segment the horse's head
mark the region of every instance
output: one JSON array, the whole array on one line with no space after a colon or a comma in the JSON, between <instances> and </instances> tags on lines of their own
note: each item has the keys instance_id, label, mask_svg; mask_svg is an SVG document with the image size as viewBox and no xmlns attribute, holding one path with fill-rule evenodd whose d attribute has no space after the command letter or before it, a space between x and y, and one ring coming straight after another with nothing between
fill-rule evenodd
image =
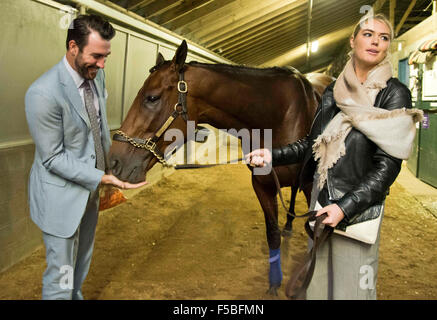
<instances>
[{"instance_id":1,"label":"horse's head","mask_svg":"<svg viewBox=\"0 0 437 320\"><path fill-rule=\"evenodd\" d=\"M181 97L187 86L179 78L183 71L187 54L187 45L184 40L177 50L172 61L165 61L162 55L158 54L156 65L150 70L150 74L139 91L119 131L114 135L114 139L109 156L110 169L119 179L133 183L144 181L146 173L163 155L165 148L173 142L164 140L164 132L169 128L177 128L186 136L186 116L184 103L181 103ZM171 116L175 118L172 122Z\"/></svg>"}]
</instances>

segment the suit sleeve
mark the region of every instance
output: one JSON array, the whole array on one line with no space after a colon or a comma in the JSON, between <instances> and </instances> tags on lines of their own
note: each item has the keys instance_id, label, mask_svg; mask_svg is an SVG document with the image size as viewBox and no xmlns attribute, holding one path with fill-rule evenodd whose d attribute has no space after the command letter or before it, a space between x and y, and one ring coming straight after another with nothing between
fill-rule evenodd
<instances>
[{"instance_id":1,"label":"suit sleeve","mask_svg":"<svg viewBox=\"0 0 437 320\"><path fill-rule=\"evenodd\" d=\"M91 191L96 190L100 182L104 172L95 168L84 162L79 160L69 151L64 148L63 140L64 134L62 109L48 94L44 94L37 90L32 88L26 93L25 100L26 115L30 132L34 141L36 150L41 157L43 166L50 172L74 183L78 184Z\"/></svg>"},{"instance_id":2,"label":"suit sleeve","mask_svg":"<svg viewBox=\"0 0 437 320\"><path fill-rule=\"evenodd\" d=\"M346 193L337 203L345 215L346 221L349 221L359 214L378 202L382 202L385 198L389 188L393 183L397 177L401 169L402 160L391 156L378 147L373 157L373 168L354 189ZM411 95L409 91L406 87L401 87L393 93L391 97L383 107L384 109L391 110L404 107L411 108Z\"/></svg>"}]
</instances>

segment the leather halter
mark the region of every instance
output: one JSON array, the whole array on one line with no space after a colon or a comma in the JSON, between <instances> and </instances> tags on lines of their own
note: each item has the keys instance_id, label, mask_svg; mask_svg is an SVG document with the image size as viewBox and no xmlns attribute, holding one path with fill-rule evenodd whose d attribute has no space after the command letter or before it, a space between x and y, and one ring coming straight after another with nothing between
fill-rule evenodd
<instances>
[{"instance_id":1,"label":"leather halter","mask_svg":"<svg viewBox=\"0 0 437 320\"><path fill-rule=\"evenodd\" d=\"M187 105L186 101L188 89L187 83L184 80L184 75L183 71L179 71L179 80L177 84L178 96L178 102L175 104L173 113L169 117L165 122L157 131L153 136L147 139L135 138L137 137L132 138L122 131L118 129L113 136L113 140L121 142L128 142L136 148L144 149L150 151L158 160L161 163L165 166L171 167L175 166L170 164L164 159L164 155L161 151L156 149L156 144L159 139L162 135L179 115L186 121L188 120L187 115Z\"/></svg>"}]
</instances>

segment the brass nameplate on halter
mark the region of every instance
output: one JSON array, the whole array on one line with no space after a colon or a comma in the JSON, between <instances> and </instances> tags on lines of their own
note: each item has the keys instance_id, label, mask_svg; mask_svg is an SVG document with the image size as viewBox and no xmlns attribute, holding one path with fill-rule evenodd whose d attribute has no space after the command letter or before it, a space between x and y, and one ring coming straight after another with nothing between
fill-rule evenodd
<instances>
[{"instance_id":1,"label":"brass nameplate on halter","mask_svg":"<svg viewBox=\"0 0 437 320\"><path fill-rule=\"evenodd\" d=\"M172 116L170 116L164 124L158 131L156 134L157 137L160 137L164 131L168 128L175 118Z\"/></svg>"}]
</instances>

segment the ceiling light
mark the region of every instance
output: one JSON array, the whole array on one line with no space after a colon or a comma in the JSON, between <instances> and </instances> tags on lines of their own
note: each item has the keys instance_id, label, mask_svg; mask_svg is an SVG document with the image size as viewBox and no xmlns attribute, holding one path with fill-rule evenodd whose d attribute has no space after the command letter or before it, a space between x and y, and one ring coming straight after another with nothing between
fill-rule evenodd
<instances>
[{"instance_id":1,"label":"ceiling light","mask_svg":"<svg viewBox=\"0 0 437 320\"><path fill-rule=\"evenodd\" d=\"M312 42L311 45L311 52L315 53L316 52L318 51L319 45L319 44L318 40L316 40Z\"/></svg>"}]
</instances>

